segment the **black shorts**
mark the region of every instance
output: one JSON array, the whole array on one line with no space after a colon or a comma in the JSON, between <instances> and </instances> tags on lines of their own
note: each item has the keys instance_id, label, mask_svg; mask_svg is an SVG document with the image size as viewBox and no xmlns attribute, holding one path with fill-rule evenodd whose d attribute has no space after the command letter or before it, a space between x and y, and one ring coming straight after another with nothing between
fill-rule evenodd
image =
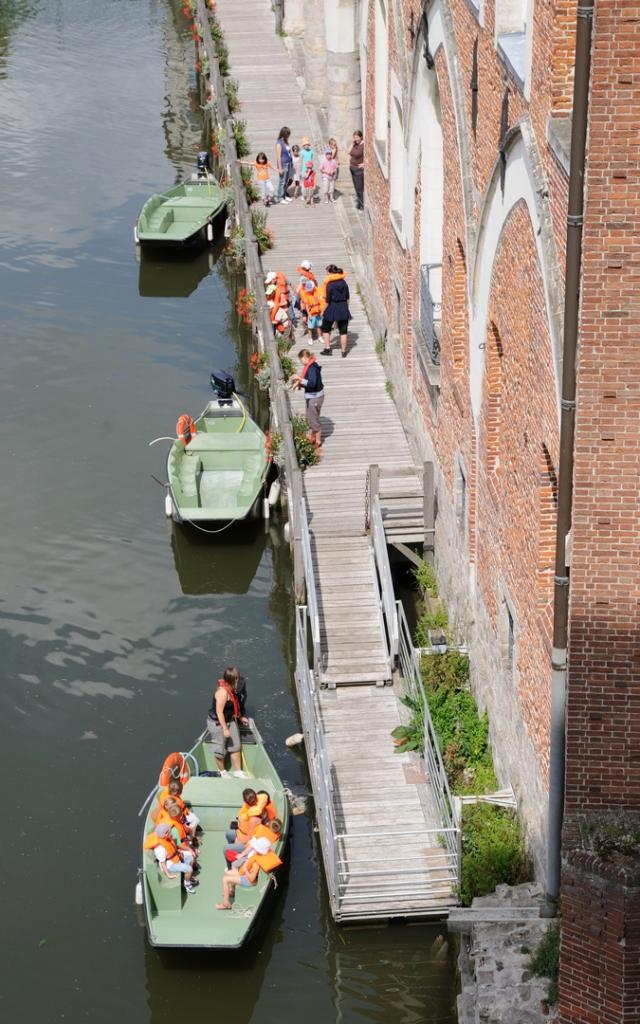
<instances>
[{"instance_id":1,"label":"black shorts","mask_svg":"<svg viewBox=\"0 0 640 1024\"><path fill-rule=\"evenodd\" d=\"M349 320L342 320L336 321L340 335L347 334ZM334 321L330 321L323 319L322 322L321 329L322 333L330 333L332 329Z\"/></svg>"}]
</instances>

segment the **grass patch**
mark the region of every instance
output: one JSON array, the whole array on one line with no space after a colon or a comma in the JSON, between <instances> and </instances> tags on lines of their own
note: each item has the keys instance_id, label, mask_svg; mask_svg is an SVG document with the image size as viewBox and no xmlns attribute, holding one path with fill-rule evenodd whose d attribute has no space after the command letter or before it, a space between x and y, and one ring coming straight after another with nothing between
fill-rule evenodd
<instances>
[{"instance_id":1,"label":"grass patch","mask_svg":"<svg viewBox=\"0 0 640 1024\"><path fill-rule=\"evenodd\" d=\"M557 1002L558 992L559 959L560 945L560 926L558 921L551 924L542 939L531 961L531 970L536 976L549 978L549 982L548 999L551 1006Z\"/></svg>"},{"instance_id":2,"label":"grass patch","mask_svg":"<svg viewBox=\"0 0 640 1024\"><path fill-rule=\"evenodd\" d=\"M500 884L517 885L530 880L532 876L532 864L526 851L519 822L514 812L486 804L477 804L463 806L462 825L462 849L461 880L459 892L461 903L469 907L474 897L490 894Z\"/></svg>"},{"instance_id":3,"label":"grass patch","mask_svg":"<svg viewBox=\"0 0 640 1024\"><path fill-rule=\"evenodd\" d=\"M385 385L385 389L389 397L393 399L394 390L393 389L393 382L389 380L386 380Z\"/></svg>"},{"instance_id":4,"label":"grass patch","mask_svg":"<svg viewBox=\"0 0 640 1024\"><path fill-rule=\"evenodd\" d=\"M246 135L246 121L240 119L232 120L232 133L234 137L238 157L241 158L248 155L250 151L249 144Z\"/></svg>"}]
</instances>

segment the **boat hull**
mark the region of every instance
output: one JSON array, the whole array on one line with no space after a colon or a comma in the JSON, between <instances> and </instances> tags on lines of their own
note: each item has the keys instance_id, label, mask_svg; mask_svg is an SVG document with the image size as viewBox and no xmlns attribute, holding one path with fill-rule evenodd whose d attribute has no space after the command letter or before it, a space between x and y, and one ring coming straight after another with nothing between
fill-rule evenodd
<instances>
[{"instance_id":1,"label":"boat hull","mask_svg":"<svg viewBox=\"0 0 640 1024\"><path fill-rule=\"evenodd\" d=\"M208 184L201 181L192 181L175 186L162 194L150 197L143 206L136 225L136 241L145 248L184 250L215 242L222 233L226 219L226 204L223 193L217 183Z\"/></svg>"}]
</instances>

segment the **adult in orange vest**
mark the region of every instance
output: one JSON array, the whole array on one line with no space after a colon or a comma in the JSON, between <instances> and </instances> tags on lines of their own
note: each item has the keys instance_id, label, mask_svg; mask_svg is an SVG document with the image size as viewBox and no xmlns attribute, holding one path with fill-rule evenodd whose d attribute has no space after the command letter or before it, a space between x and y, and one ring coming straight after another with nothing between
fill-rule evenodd
<instances>
[{"instance_id":1,"label":"adult in orange vest","mask_svg":"<svg viewBox=\"0 0 640 1024\"><path fill-rule=\"evenodd\" d=\"M251 852L247 859L237 868L228 869L224 874L222 881L223 898L221 903L216 904L217 909L228 910L232 908L236 885L249 888L257 884L260 871L268 874L282 864L281 860L273 850L271 841L266 836L250 839Z\"/></svg>"},{"instance_id":2,"label":"adult in orange vest","mask_svg":"<svg viewBox=\"0 0 640 1024\"><path fill-rule=\"evenodd\" d=\"M169 878L174 878L178 875L184 875L184 889L189 893L195 892L198 882L193 879L193 854L188 851L180 849L170 837L171 828L169 824L163 822L156 825L155 829L146 836L143 845L144 849L152 852L162 871Z\"/></svg>"},{"instance_id":3,"label":"adult in orange vest","mask_svg":"<svg viewBox=\"0 0 640 1024\"><path fill-rule=\"evenodd\" d=\"M337 323L339 331L342 358L346 358L348 347L348 322L352 317L348 305L350 297L349 289L342 269L332 264L326 267L328 275L322 286L325 303L321 328L324 346L322 355L331 355L331 331L334 323Z\"/></svg>"},{"instance_id":4,"label":"adult in orange vest","mask_svg":"<svg viewBox=\"0 0 640 1024\"><path fill-rule=\"evenodd\" d=\"M229 753L233 772L237 777L246 778L247 774L242 769L241 741L238 724L248 724L248 720L242 713L242 699L237 691L241 680L237 667L230 667L225 670L222 678L218 680L207 719L207 727L211 736L213 750L219 770L223 776L229 775L225 768L225 757Z\"/></svg>"}]
</instances>

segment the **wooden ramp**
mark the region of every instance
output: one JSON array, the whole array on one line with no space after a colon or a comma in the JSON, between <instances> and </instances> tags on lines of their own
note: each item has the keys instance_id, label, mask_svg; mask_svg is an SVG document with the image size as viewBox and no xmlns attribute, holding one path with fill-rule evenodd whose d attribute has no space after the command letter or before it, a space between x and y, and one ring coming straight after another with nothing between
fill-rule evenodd
<instances>
[{"instance_id":1,"label":"wooden ramp","mask_svg":"<svg viewBox=\"0 0 640 1024\"><path fill-rule=\"evenodd\" d=\"M387 390L385 376L356 286L353 270L333 205L318 202L311 209L296 201L271 207L267 221L275 236L275 247L263 256L264 270L284 271L294 286L298 280L296 268L304 258L311 260L318 279L324 278L326 265L333 262L345 270L351 293L348 357L342 358L335 338L332 356L321 358L326 397L322 412L324 444L322 462L304 474L304 502L308 531L308 574L314 578L314 617L320 634L313 639L315 663L311 671L307 662L307 610L297 608L298 690L332 907L337 920L433 914L452 902L451 867L442 871L443 851L437 840L440 818L429 799L430 779L420 784L406 780L404 759L395 756L389 733L400 720L400 706L390 685L393 659L381 607L380 582L366 520L367 477L371 464L415 474L415 465L395 406ZM279 127L290 126L292 144L311 137L318 158L323 140L314 139L285 44L275 33L271 0L218 0L215 11L222 25L233 78L238 81L241 108L237 116L245 121L252 156L263 149L273 164ZM367 870L371 828L376 828L382 811L387 834L381 859L391 867L382 872ZM418 838L409 842L402 828L408 815ZM310 343L298 332L291 355ZM341 153L341 179L349 176L347 154ZM305 399L297 394L293 402L302 413Z\"/></svg>"}]
</instances>

